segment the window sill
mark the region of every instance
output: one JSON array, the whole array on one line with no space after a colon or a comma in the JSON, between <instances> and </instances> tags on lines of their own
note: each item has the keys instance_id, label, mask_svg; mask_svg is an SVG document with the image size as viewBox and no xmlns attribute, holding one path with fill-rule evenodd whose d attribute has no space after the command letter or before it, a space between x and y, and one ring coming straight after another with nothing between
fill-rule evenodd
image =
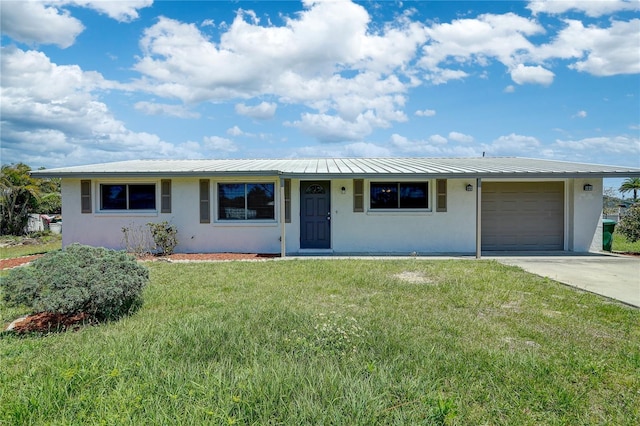
<instances>
[{"instance_id":1,"label":"window sill","mask_svg":"<svg viewBox=\"0 0 640 426\"><path fill-rule=\"evenodd\" d=\"M157 217L159 214L159 212L155 210L145 210L141 211L123 210L103 211L99 211L95 212L94 216L105 217Z\"/></svg>"},{"instance_id":2,"label":"window sill","mask_svg":"<svg viewBox=\"0 0 640 426\"><path fill-rule=\"evenodd\" d=\"M217 227L276 227L280 224L277 221L273 220L258 221L252 220L219 220L213 222L213 225Z\"/></svg>"},{"instance_id":3,"label":"window sill","mask_svg":"<svg viewBox=\"0 0 640 426\"><path fill-rule=\"evenodd\" d=\"M370 216L428 216L433 214L433 210L429 209L378 209L374 210L367 210L366 214Z\"/></svg>"}]
</instances>

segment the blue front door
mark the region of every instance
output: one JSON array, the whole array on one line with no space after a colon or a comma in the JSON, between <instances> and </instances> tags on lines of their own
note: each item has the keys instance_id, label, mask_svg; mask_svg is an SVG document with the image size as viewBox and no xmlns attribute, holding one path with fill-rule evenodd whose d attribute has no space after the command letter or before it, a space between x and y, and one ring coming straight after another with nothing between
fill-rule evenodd
<instances>
[{"instance_id":1,"label":"blue front door","mask_svg":"<svg viewBox=\"0 0 640 426\"><path fill-rule=\"evenodd\" d=\"M330 200L330 181L301 181L301 218L300 241L300 247L304 249L327 249L331 248L330 231L331 213Z\"/></svg>"}]
</instances>

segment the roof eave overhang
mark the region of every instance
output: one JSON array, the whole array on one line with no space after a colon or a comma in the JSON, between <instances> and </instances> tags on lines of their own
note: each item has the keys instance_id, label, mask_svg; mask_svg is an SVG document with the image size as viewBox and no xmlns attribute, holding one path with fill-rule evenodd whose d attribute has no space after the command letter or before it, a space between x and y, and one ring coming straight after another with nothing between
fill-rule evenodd
<instances>
[{"instance_id":1,"label":"roof eave overhang","mask_svg":"<svg viewBox=\"0 0 640 426\"><path fill-rule=\"evenodd\" d=\"M640 172L628 171L573 172L493 172L425 173L416 172L412 173L315 173L289 173L272 170L266 171L155 171L133 172L52 172L43 170L30 172L32 176L38 178L74 178L78 179L137 178L201 177L269 177L278 176L294 179L403 179L411 178L442 179L462 179L466 178L497 179L555 179L578 178L617 178L640 177Z\"/></svg>"},{"instance_id":2,"label":"roof eave overhang","mask_svg":"<svg viewBox=\"0 0 640 426\"><path fill-rule=\"evenodd\" d=\"M324 173L305 174L297 173L282 173L282 177L296 179L356 179L360 178L369 179L400 179L415 178L438 179L474 179L478 178L487 179L554 179L581 178L640 177L640 172L549 172L533 173L529 172L497 173L421 173L350 173L346 174Z\"/></svg>"},{"instance_id":3,"label":"roof eave overhang","mask_svg":"<svg viewBox=\"0 0 640 426\"><path fill-rule=\"evenodd\" d=\"M31 172L31 175L36 178L73 178L80 179L127 178L159 178L182 177L223 177L228 176L232 177L239 176L276 176L281 173L277 171L183 171L155 171L133 172L63 172L57 173L44 171Z\"/></svg>"}]
</instances>

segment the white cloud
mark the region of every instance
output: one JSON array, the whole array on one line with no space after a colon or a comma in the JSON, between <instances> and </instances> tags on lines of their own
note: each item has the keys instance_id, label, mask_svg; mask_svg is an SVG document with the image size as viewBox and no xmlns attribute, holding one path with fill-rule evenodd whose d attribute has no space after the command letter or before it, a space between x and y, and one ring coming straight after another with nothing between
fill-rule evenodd
<instances>
[{"instance_id":1,"label":"white cloud","mask_svg":"<svg viewBox=\"0 0 640 426\"><path fill-rule=\"evenodd\" d=\"M501 15L485 14L473 19L458 19L448 23L437 23L428 28L429 41L422 49L424 55L418 63L426 72L425 79L435 84L442 84L455 79L462 79L469 76L467 69L477 66L486 67L494 60L499 61L509 69L515 82L519 84L537 84L548 85L552 83L554 75L546 62L556 59L576 59L570 68L599 76L640 73L640 31L640 19L625 21L612 20L609 27L600 27L595 24L585 27L581 21L565 19L566 27L559 31L550 43L535 46L529 39L546 33L540 22L510 13ZM640 1L628 2L616 2L614 9L626 8L640 10ZM567 10L573 9L579 5L594 5L614 2L569 2ZM478 78L486 78L486 72L479 72ZM554 5L566 2L557 1ZM545 2L547 8L552 4Z\"/></svg>"},{"instance_id":2,"label":"white cloud","mask_svg":"<svg viewBox=\"0 0 640 426\"><path fill-rule=\"evenodd\" d=\"M224 156L228 153L234 152L238 150L237 146L234 142L229 139L216 136L211 136L209 137L204 137L204 145L206 149L213 151L219 154L222 153Z\"/></svg>"},{"instance_id":3,"label":"white cloud","mask_svg":"<svg viewBox=\"0 0 640 426\"><path fill-rule=\"evenodd\" d=\"M417 110L415 113L416 116L427 117L431 117L436 115L436 110L426 109L424 110Z\"/></svg>"},{"instance_id":4,"label":"white cloud","mask_svg":"<svg viewBox=\"0 0 640 426\"><path fill-rule=\"evenodd\" d=\"M246 134L237 126L233 126L232 128L227 129L226 133L232 136L241 136Z\"/></svg>"},{"instance_id":5,"label":"white cloud","mask_svg":"<svg viewBox=\"0 0 640 426\"><path fill-rule=\"evenodd\" d=\"M505 87L504 92L505 93L514 93L515 91L515 87L513 85L509 85Z\"/></svg>"},{"instance_id":6,"label":"white cloud","mask_svg":"<svg viewBox=\"0 0 640 426\"><path fill-rule=\"evenodd\" d=\"M600 0L596 1L574 0L532 0L527 7L535 15L540 13L555 14L561 14L571 10L582 12L591 17L597 17L622 11L640 10L640 3L636 0Z\"/></svg>"},{"instance_id":7,"label":"white cloud","mask_svg":"<svg viewBox=\"0 0 640 426\"><path fill-rule=\"evenodd\" d=\"M614 21L609 29L603 29L590 27L583 30L582 35L589 44L585 48L587 55L586 60L581 60L570 66L570 68L599 76L610 76L620 74L635 74L640 73L640 30L640 19L635 19L628 22Z\"/></svg>"},{"instance_id":8,"label":"white cloud","mask_svg":"<svg viewBox=\"0 0 640 426\"><path fill-rule=\"evenodd\" d=\"M29 44L33 43L40 44L55 44L62 48L66 48L74 44L76 38L84 29L82 23L67 12L40 2L26 1L2 1L0 17L0 26L3 33L18 41Z\"/></svg>"},{"instance_id":9,"label":"white cloud","mask_svg":"<svg viewBox=\"0 0 640 426\"><path fill-rule=\"evenodd\" d=\"M448 138L453 141L461 143L470 143L474 142L474 138L472 136L457 132L453 131L449 133Z\"/></svg>"},{"instance_id":10,"label":"white cloud","mask_svg":"<svg viewBox=\"0 0 640 426\"><path fill-rule=\"evenodd\" d=\"M501 136L488 143L468 145L449 144L446 138L435 134L424 140L413 140L394 132L390 137L388 145L360 142L350 144L306 147L295 150L291 156L296 157L386 157L413 156L444 157L480 157L484 152L489 156L513 156L535 158L547 158L591 162L592 152L597 151L609 157L601 163L622 164L626 163L639 168L638 160L630 163L621 159L640 158L640 138L624 136L588 138L580 140L557 140L546 148L536 137L514 134Z\"/></svg>"},{"instance_id":11,"label":"white cloud","mask_svg":"<svg viewBox=\"0 0 640 426\"><path fill-rule=\"evenodd\" d=\"M575 153L577 154L586 153L590 156L593 151L598 152L635 158L636 167L640 166L640 138L628 136L615 136L611 137L595 137L576 140L556 140L553 146L560 149L567 154Z\"/></svg>"},{"instance_id":12,"label":"white cloud","mask_svg":"<svg viewBox=\"0 0 640 426\"><path fill-rule=\"evenodd\" d=\"M370 113L358 116L356 120L352 121L347 121L339 117L325 114L315 114L305 113L301 115L301 120L284 124L298 128L305 133L317 138L320 142L332 143L348 141L360 141L372 132L372 128L371 121L373 121Z\"/></svg>"},{"instance_id":13,"label":"white cloud","mask_svg":"<svg viewBox=\"0 0 640 426\"><path fill-rule=\"evenodd\" d=\"M618 136L600 136L581 139L559 139L550 145L549 149L553 151L554 157L562 160L589 163L627 165L631 167L640 167L640 139L636 136L620 135ZM597 153L594 157L594 152Z\"/></svg>"},{"instance_id":14,"label":"white cloud","mask_svg":"<svg viewBox=\"0 0 640 426\"><path fill-rule=\"evenodd\" d=\"M261 25L253 12L241 10L231 24L222 30L219 43L214 43L193 25L161 17L156 24L146 30L140 42L143 54L134 68L144 76L136 86L160 96L180 99L185 102L219 101L267 96L276 96L280 102L303 104L322 119L301 116L298 127L310 130L326 124L330 127L324 131L310 132L327 136L335 133L329 116L351 123L350 127L363 128L362 115L371 114L365 127L388 127L392 121L407 121L403 108L407 89L421 83L407 67L415 57L418 46L426 40L424 26L401 15L380 29L370 30L370 17L364 7L351 2L303 2L305 10L292 17L285 17L283 26ZM252 109L244 104L238 104L236 112L258 118L273 116L273 112ZM359 135L370 133L368 129L354 131ZM272 109L274 104L262 103Z\"/></svg>"},{"instance_id":15,"label":"white cloud","mask_svg":"<svg viewBox=\"0 0 640 426\"><path fill-rule=\"evenodd\" d=\"M200 114L195 112L189 111L185 106L179 105L172 105L141 101L134 104L134 108L148 115L162 115L173 116L181 118L187 118L191 119L200 118Z\"/></svg>"},{"instance_id":16,"label":"white cloud","mask_svg":"<svg viewBox=\"0 0 640 426\"><path fill-rule=\"evenodd\" d=\"M574 118L586 118L587 116L587 112L583 110L579 111L571 117Z\"/></svg>"},{"instance_id":17,"label":"white cloud","mask_svg":"<svg viewBox=\"0 0 640 426\"><path fill-rule=\"evenodd\" d=\"M271 103L262 101L259 105L253 106L248 106L243 103L236 104L235 109L236 113L256 119L264 120L273 118L275 115L277 107L277 103Z\"/></svg>"},{"instance_id":18,"label":"white cloud","mask_svg":"<svg viewBox=\"0 0 640 426\"><path fill-rule=\"evenodd\" d=\"M438 134L434 134L436 135L431 135L428 139L428 141L434 144L442 145L448 143L448 140L444 137Z\"/></svg>"},{"instance_id":19,"label":"white cloud","mask_svg":"<svg viewBox=\"0 0 640 426\"><path fill-rule=\"evenodd\" d=\"M461 156L473 156L477 155L476 148L458 145L449 145L448 140L444 137L440 135L432 135L425 140L420 139L413 140L398 134L393 134L390 139L390 143L394 150L394 156L424 156L437 157L450 156L454 157Z\"/></svg>"},{"instance_id":20,"label":"white cloud","mask_svg":"<svg viewBox=\"0 0 640 426\"><path fill-rule=\"evenodd\" d=\"M65 6L79 6L95 10L121 22L127 22L138 18L138 9L150 6L154 0L105 1L101 0L50 0L46 1L2 1L2 12L0 16L0 27L3 33L18 41L28 44L53 44L65 49L74 44L76 38L85 28L80 21L72 16Z\"/></svg>"},{"instance_id":21,"label":"white cloud","mask_svg":"<svg viewBox=\"0 0 640 426\"><path fill-rule=\"evenodd\" d=\"M435 85L439 85L444 84L452 80L462 80L470 75L466 72L461 70L443 69L435 67L437 68L430 69L424 77L428 81Z\"/></svg>"},{"instance_id":22,"label":"white cloud","mask_svg":"<svg viewBox=\"0 0 640 426\"><path fill-rule=\"evenodd\" d=\"M0 131L4 161L27 161L34 166L44 166L68 165L86 163L87 158L99 158L104 161L170 156L186 158L192 158L194 154L161 140L157 135L132 131L113 116L106 104L97 100L92 93L119 86L106 80L98 73L84 71L78 66L55 65L43 52L27 51L10 47L1 49L2 79L0 112L3 122Z\"/></svg>"},{"instance_id":23,"label":"white cloud","mask_svg":"<svg viewBox=\"0 0 640 426\"><path fill-rule=\"evenodd\" d=\"M555 74L541 66L526 66L522 64L518 64L515 68L511 70L511 77L514 82L520 85L529 83L545 85L546 86L550 85L553 81Z\"/></svg>"},{"instance_id":24,"label":"white cloud","mask_svg":"<svg viewBox=\"0 0 640 426\"><path fill-rule=\"evenodd\" d=\"M484 14L474 19L459 19L448 23L436 24L426 30L431 40L423 48L424 55L419 64L426 69L429 74L436 74L429 79L439 82L446 82L446 77L450 75L460 78L460 74L448 74L439 69L440 63L457 63L460 67L471 64L486 66L491 59L496 59L508 67L514 66L517 62L516 58L524 52L531 50L534 46L526 37L544 33L542 26L533 20L510 13L502 15ZM453 70L449 66L450 71L461 71Z\"/></svg>"},{"instance_id":25,"label":"white cloud","mask_svg":"<svg viewBox=\"0 0 640 426\"><path fill-rule=\"evenodd\" d=\"M153 0L128 0L124 1L102 0L63 0L58 2L52 1L51 4L68 4L75 5L95 10L101 13L105 14L111 18L121 22L129 22L138 18L139 17L138 10L144 8L151 6L153 4Z\"/></svg>"},{"instance_id":26,"label":"white cloud","mask_svg":"<svg viewBox=\"0 0 640 426\"><path fill-rule=\"evenodd\" d=\"M289 156L295 158L299 157L306 158L310 157L331 158L357 157L376 158L390 157L394 156L391 150L385 147L372 143L360 142L350 143L351 144L337 145L308 146L296 149Z\"/></svg>"},{"instance_id":27,"label":"white cloud","mask_svg":"<svg viewBox=\"0 0 640 426\"><path fill-rule=\"evenodd\" d=\"M568 59L578 59L575 63L569 65L569 68L599 76L609 76L621 74L633 74L640 73L640 30L640 19L633 19L627 22L621 21L612 21L610 27L602 28L595 26L585 27L582 22L574 20L564 20L566 27L559 32L552 42L538 47L531 52L531 59L541 61L557 58Z\"/></svg>"},{"instance_id":28,"label":"white cloud","mask_svg":"<svg viewBox=\"0 0 640 426\"><path fill-rule=\"evenodd\" d=\"M408 138L395 133L391 135L391 144L397 147L405 147L411 143Z\"/></svg>"},{"instance_id":29,"label":"white cloud","mask_svg":"<svg viewBox=\"0 0 640 426\"><path fill-rule=\"evenodd\" d=\"M507 135L501 136L490 143L482 145L482 150L493 156L509 156L532 157L536 157L540 156L542 145L538 139L534 137L515 134L513 133Z\"/></svg>"}]
</instances>

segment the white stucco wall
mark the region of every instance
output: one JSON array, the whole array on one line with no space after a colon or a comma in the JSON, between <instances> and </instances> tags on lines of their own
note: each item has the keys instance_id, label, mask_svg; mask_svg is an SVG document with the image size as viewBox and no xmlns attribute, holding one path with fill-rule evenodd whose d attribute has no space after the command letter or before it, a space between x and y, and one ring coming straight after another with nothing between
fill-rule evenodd
<instances>
[{"instance_id":1,"label":"white stucco wall","mask_svg":"<svg viewBox=\"0 0 640 426\"><path fill-rule=\"evenodd\" d=\"M280 228L277 220L260 223L244 223L246 224L216 222L216 183L226 180L211 180L210 190L211 212L211 223L201 224L199 218L199 178L172 178L172 213L168 214L159 213L160 188L160 179L142 180L138 179L116 180L92 180L93 212L89 214L82 214L80 206L80 179L63 179L62 185L64 226L63 231L63 246L76 242L116 249L124 249L122 227L144 227L146 223L168 221L177 227L179 244L176 248L176 252L245 252L276 253L280 251ZM156 183L158 212L151 213L113 212L99 212L99 183L137 183ZM276 177L252 181L273 182L277 191L279 185ZM242 179L241 182L250 182L250 179ZM276 218L280 210L276 208Z\"/></svg>"},{"instance_id":2,"label":"white stucco wall","mask_svg":"<svg viewBox=\"0 0 640 426\"><path fill-rule=\"evenodd\" d=\"M369 201L368 188L369 180L365 180L364 202L365 212L353 212L353 179L332 180L331 195L331 229L332 251L338 253L373 253L377 252L407 254L414 252L421 253L443 253L447 252L472 253L475 249L475 192L465 192L465 185L474 181L470 179L448 179L448 212L435 212L435 180L429 180L430 204L431 211L425 212L406 211L382 212L368 211ZM289 252L295 252L299 246L299 215L297 209L289 227L292 231L287 231L287 247ZM296 179L292 184L292 205L298 208L300 197L299 191L300 182ZM345 187L345 194L341 193L341 187Z\"/></svg>"},{"instance_id":3,"label":"white stucco wall","mask_svg":"<svg viewBox=\"0 0 640 426\"><path fill-rule=\"evenodd\" d=\"M568 204L568 227L569 233L568 246L568 250L576 252L587 252L591 251L596 252L602 251L602 217L603 195L603 183L602 179L595 179L569 179L567 184ZM583 191L585 183L593 186L592 191Z\"/></svg>"},{"instance_id":4,"label":"white stucco wall","mask_svg":"<svg viewBox=\"0 0 640 426\"><path fill-rule=\"evenodd\" d=\"M279 253L281 249L280 196L278 177L250 179L241 178L210 179L211 224L199 224L199 177L172 178L172 214L159 213L160 179L92 180L93 212L82 215L80 204L80 179L62 179L63 207L63 246L74 242L117 249L124 249L122 227L144 227L147 222L168 221L177 226L179 243L176 252L242 252ZM475 212L476 188L474 179L448 179L447 184L447 212L435 212L435 180L429 180L430 204L431 212L369 212L368 180L365 180L364 202L365 212L353 213L353 179L337 179L331 183L331 251L335 253L396 253L400 254L421 253L474 253L476 232ZM565 249L578 252L601 251L602 179L566 179L565 184ZM216 182L273 182L276 190L276 220L256 223L217 221ZM99 184L118 183L156 183L158 212L137 213L127 212L99 212ZM300 179L291 179L291 223L286 224L286 251L290 254L305 252L300 250ZM587 193L582 189L585 183L593 184L593 191ZM468 193L464 187L471 182L474 191Z\"/></svg>"}]
</instances>

